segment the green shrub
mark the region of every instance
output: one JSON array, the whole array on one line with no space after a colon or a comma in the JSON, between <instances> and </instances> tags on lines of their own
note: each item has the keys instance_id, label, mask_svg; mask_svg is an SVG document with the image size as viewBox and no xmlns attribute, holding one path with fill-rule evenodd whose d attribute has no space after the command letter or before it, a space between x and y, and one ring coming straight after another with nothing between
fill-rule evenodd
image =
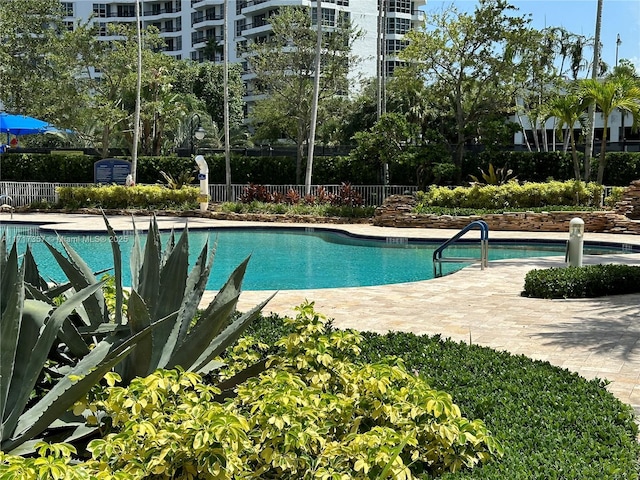
<instances>
[{"instance_id":1,"label":"green shrub","mask_svg":"<svg viewBox=\"0 0 640 480\"><path fill-rule=\"evenodd\" d=\"M505 450L504 457L475 468L455 473L444 473L438 477L446 480L463 479L489 480L562 478L580 480L618 480L639 478L640 445L637 441L638 428L634 421L633 409L616 399L606 388L606 382L598 379L587 380L572 372L524 356L430 336L394 332L383 335L364 332L357 361L376 363L390 355L402 357L407 371L420 372L432 387L449 392L455 400L463 415L483 419ZM281 317L274 315L256 321L249 329L256 343L264 342L270 345L269 349L273 354L283 347L275 347L276 340L297 331L290 325L285 325ZM4 457L0 452L0 477L15 480L30 480L36 477L33 473L34 458ZM86 464L72 466L70 458L60 459L63 455L48 454L37 466L42 471L54 465L69 475L70 479L82 478L80 470L86 468ZM118 479L131 478L124 472L118 472ZM176 443L182 443L175 433ZM140 437L146 434L140 429ZM170 412L159 412L164 416Z\"/></svg>"},{"instance_id":2,"label":"green shrub","mask_svg":"<svg viewBox=\"0 0 640 480\"><path fill-rule=\"evenodd\" d=\"M620 202L623 198L624 193L627 187L612 187L610 194L605 198L604 203L606 206L611 208L615 207L616 203Z\"/></svg>"},{"instance_id":3,"label":"green shrub","mask_svg":"<svg viewBox=\"0 0 640 480\"><path fill-rule=\"evenodd\" d=\"M587 298L619 294L640 293L640 267L628 265L610 265L591 265L579 267L552 268L539 270L537 269L529 271L525 277L523 296L541 298Z\"/></svg>"},{"instance_id":4,"label":"green shrub","mask_svg":"<svg viewBox=\"0 0 640 480\"><path fill-rule=\"evenodd\" d=\"M427 191L417 193L417 204L415 211L422 214L422 208L433 207L487 209L535 208L550 205L596 206L601 196L602 187L594 183L585 184L584 182L571 181L563 182L554 181L543 183L530 183L520 184L513 181L503 185L492 185L450 188L433 186Z\"/></svg>"},{"instance_id":5,"label":"green shrub","mask_svg":"<svg viewBox=\"0 0 640 480\"><path fill-rule=\"evenodd\" d=\"M108 414L113 432L88 444L92 459L69 470L120 478L286 478L290 479L331 478L359 479L378 478L409 479L420 476L467 470L500 456L503 448L489 433L482 421L465 419L447 393L430 388L424 379L408 371L401 361L387 358L370 364L353 363L349 358L359 353L360 334L353 332L328 329L323 316L316 313L309 302L299 307L296 319L284 319L290 333L277 342L277 354L269 360L267 370L238 387L237 396L223 403L217 401L220 390L202 382L201 376L179 370L159 370L147 377L134 380L127 388L113 386L118 375L110 374L107 378L111 386L93 391L92 412L102 411ZM0 473L16 472L16 466L33 469L43 462L5 457ZM244 347L242 343L227 359L232 366ZM60 457L69 457L70 448L56 447ZM79 404L77 410L84 410L87 405Z\"/></svg>"},{"instance_id":6,"label":"green shrub","mask_svg":"<svg viewBox=\"0 0 640 480\"><path fill-rule=\"evenodd\" d=\"M431 386L450 393L465 416L483 419L488 427L505 448L505 456L470 471L442 474L442 479L539 479L560 478L580 480L637 479L639 475L640 444L636 441L638 432L632 408L615 398L606 388L606 382L598 379L587 380L572 372L524 356L430 336L398 332L381 335L364 331L358 361L376 362L390 355L402 357L407 370L424 375ZM273 344L274 340L291 332L278 316L270 316L251 325L250 331L257 341Z\"/></svg>"},{"instance_id":7,"label":"green shrub","mask_svg":"<svg viewBox=\"0 0 640 480\"><path fill-rule=\"evenodd\" d=\"M460 216L465 216L512 213L516 212L527 213L531 212L535 213L550 212L567 212L586 211L584 212L600 211L601 209L596 207L578 206L554 205L542 207L516 208L502 208L492 209L470 208L454 208L434 206L435 207L421 207L418 213L422 214Z\"/></svg>"},{"instance_id":8,"label":"green shrub","mask_svg":"<svg viewBox=\"0 0 640 480\"><path fill-rule=\"evenodd\" d=\"M171 189L158 185L149 186L141 185L130 187L118 185L102 186L73 187L58 187L59 207L69 209L99 207L106 209L121 209L126 208L149 209L195 209L197 205L197 198L200 190L196 187L183 187L179 189Z\"/></svg>"}]
</instances>

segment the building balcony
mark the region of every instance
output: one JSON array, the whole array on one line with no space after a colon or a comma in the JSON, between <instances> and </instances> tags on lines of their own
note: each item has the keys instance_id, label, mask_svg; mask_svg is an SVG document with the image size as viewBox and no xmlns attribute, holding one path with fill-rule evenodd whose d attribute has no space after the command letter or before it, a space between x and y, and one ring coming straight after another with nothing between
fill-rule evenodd
<instances>
[{"instance_id":1,"label":"building balcony","mask_svg":"<svg viewBox=\"0 0 640 480\"><path fill-rule=\"evenodd\" d=\"M221 42L225 39L220 35L215 36L213 35L198 35L196 36L192 36L192 47L196 48L197 47L203 47L211 41L216 42Z\"/></svg>"},{"instance_id":2,"label":"building balcony","mask_svg":"<svg viewBox=\"0 0 640 480\"><path fill-rule=\"evenodd\" d=\"M222 25L224 19L224 15L219 13L215 14L200 15L196 16L192 19L192 27L199 28L209 26L217 26Z\"/></svg>"}]
</instances>

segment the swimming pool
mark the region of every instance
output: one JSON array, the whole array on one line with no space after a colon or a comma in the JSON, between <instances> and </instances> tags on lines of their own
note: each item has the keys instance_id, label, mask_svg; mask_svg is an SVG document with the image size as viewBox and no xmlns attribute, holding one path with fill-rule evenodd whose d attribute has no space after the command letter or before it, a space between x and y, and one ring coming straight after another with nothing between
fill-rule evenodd
<instances>
[{"instance_id":1,"label":"swimming pool","mask_svg":"<svg viewBox=\"0 0 640 480\"><path fill-rule=\"evenodd\" d=\"M286 228L282 227L260 228L223 228L205 230L189 230L190 255L193 263L207 240L213 245L217 242L214 264L207 289L218 290L237 265L251 254L243 286L243 290L275 290L333 288L380 285L433 279L432 257L434 249L442 242L400 238L377 239L350 235L336 230L313 228ZM41 273L47 279L64 282L65 276L40 238L45 239L62 251L62 247L55 234L42 231L35 225L2 224L2 229L7 231L9 247L17 237L20 254L30 244ZM66 232L61 234L95 272L113 267L111 248L107 235L71 233ZM565 242L520 243L490 240L489 260L559 255L564 256ZM447 255L464 257L479 256L479 243L474 236L467 241L447 249ZM121 232L117 238L123 254L124 285L129 285L129 252L133 243L132 232ZM585 244L585 254L630 253L638 250L603 244L599 245ZM443 264L443 273L451 273L467 265L466 264ZM169 233L162 233L162 241L167 242ZM141 233L140 238L144 241L147 233Z\"/></svg>"}]
</instances>

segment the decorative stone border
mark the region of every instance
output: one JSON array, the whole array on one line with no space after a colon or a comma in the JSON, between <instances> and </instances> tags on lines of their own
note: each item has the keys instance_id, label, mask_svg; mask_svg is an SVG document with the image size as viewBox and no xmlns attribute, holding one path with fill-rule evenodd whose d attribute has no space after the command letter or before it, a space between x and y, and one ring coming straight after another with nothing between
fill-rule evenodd
<instances>
[{"instance_id":1,"label":"decorative stone border","mask_svg":"<svg viewBox=\"0 0 640 480\"><path fill-rule=\"evenodd\" d=\"M640 234L640 221L636 221L617 211L578 212L545 212L541 213L525 212L463 216L458 216L423 214L412 213L417 202L413 195L395 195L387 198L382 206L376 209L373 224L377 226L404 228L431 228L458 229L462 228L472 221L481 219L487 222L490 229L500 231L525 231L564 232L568 231L570 219L577 217L584 219L586 232L608 233ZM621 204L627 201L626 208L633 210L640 205L640 182L637 182L638 191L634 201L629 202L627 194Z\"/></svg>"}]
</instances>

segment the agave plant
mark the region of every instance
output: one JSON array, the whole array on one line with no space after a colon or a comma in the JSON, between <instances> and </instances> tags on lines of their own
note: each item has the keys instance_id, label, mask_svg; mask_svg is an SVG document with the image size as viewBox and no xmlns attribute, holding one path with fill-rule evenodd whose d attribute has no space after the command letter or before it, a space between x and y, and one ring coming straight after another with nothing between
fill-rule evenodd
<instances>
[{"instance_id":1,"label":"agave plant","mask_svg":"<svg viewBox=\"0 0 640 480\"><path fill-rule=\"evenodd\" d=\"M30 295L37 287L26 283L25 278L39 279L33 258L28 247L23 263L19 265L16 241L7 255L6 233L0 239L0 451L11 451L40 435L55 421L59 418L115 365L132 352L135 343L149 335L151 328L147 328L123 341L111 335L102 340L72 368L58 379L50 390L34 403L30 396L48 360L49 353L62 327L73 311L81 307L82 302L100 290L102 283L96 282L76 292L58 306Z\"/></svg>"},{"instance_id":2,"label":"agave plant","mask_svg":"<svg viewBox=\"0 0 640 480\"><path fill-rule=\"evenodd\" d=\"M481 173L482 180L473 175L470 175L471 181L472 184L483 185L502 185L511 181L515 181L517 177L513 177L513 170L506 167L498 168L496 169L490 162L488 172L486 172L480 168L479 169Z\"/></svg>"},{"instance_id":3,"label":"agave plant","mask_svg":"<svg viewBox=\"0 0 640 480\"><path fill-rule=\"evenodd\" d=\"M210 250L207 241L203 247L192 270L188 271L189 261L188 228L184 229L177 242L173 231L171 232L166 251L162 252L160 235L155 216L150 221L144 251L140 247L140 239L134 224L134 239L130 262L132 284L128 307L127 323L132 333L142 329L171 313L177 313L175 321L165 323L153 332L150 338L139 344L133 356L123 363L122 380L130 380L136 376L145 376L160 368L172 368L179 366L186 370L205 373L218 366L213 360L238 338L250 323L258 317L262 309L272 297L267 299L249 311L234 319L242 283L248 262L249 256L236 268L209 305L197 316L198 310L212 268L215 248ZM117 286L123 276L116 270L115 275L117 292L122 292L122 288ZM114 256L120 256L118 243L113 242ZM105 221L111 237L116 237L105 216Z\"/></svg>"},{"instance_id":4,"label":"agave plant","mask_svg":"<svg viewBox=\"0 0 640 480\"><path fill-rule=\"evenodd\" d=\"M134 221L132 250L130 256L131 286L125 319L122 314L122 306L125 301L122 270L122 253L115 233L104 214L103 215L113 251L116 306L114 312L110 312L102 294L85 299L83 305L84 311L78 312L84 325L78 332L93 335L113 333L123 337L135 334L163 320L146 339L138 344L133 354L116 368L125 383L138 376L145 376L160 368L180 367L204 374L219 365L212 361L242 334L244 330L259 314L271 297L234 320L242 282L249 260L249 256L237 267L209 305L198 315L198 311L212 267L215 248L210 249L207 241L203 247L193 268L189 271L188 228L185 228L177 241L172 230L164 252L155 215L151 218L144 248ZM76 292L98 282L91 269L61 237L61 243L68 256L63 255L49 243L45 242ZM83 347L78 341L77 348Z\"/></svg>"},{"instance_id":5,"label":"agave plant","mask_svg":"<svg viewBox=\"0 0 640 480\"><path fill-rule=\"evenodd\" d=\"M241 284L249 258L240 264L204 311L196 315L211 271L215 249L209 250L208 242L203 248L194 267L189 273L188 231L186 227L177 243L172 230L166 251L162 251L160 235L155 216L151 219L144 250L134 223L134 245L130 261L132 283L126 318L121 314L125 298L122 280L122 257L115 233L103 214L112 245L116 296L115 311L110 312L101 289L103 283L80 256L60 237L65 255L48 242L43 240L69 281L63 284L50 286L41 278L29 247L20 266L15 242L8 255L5 234L0 237L1 308L0 383L0 450L10 451L41 435L110 370L116 369L126 384L137 375L147 375L156 369L180 366L204 374L220 365L214 361L259 314L271 297L235 319ZM68 367L55 370L56 380L48 392L33 404L30 399L35 386L48 361L50 351L57 341L76 360Z\"/></svg>"}]
</instances>

